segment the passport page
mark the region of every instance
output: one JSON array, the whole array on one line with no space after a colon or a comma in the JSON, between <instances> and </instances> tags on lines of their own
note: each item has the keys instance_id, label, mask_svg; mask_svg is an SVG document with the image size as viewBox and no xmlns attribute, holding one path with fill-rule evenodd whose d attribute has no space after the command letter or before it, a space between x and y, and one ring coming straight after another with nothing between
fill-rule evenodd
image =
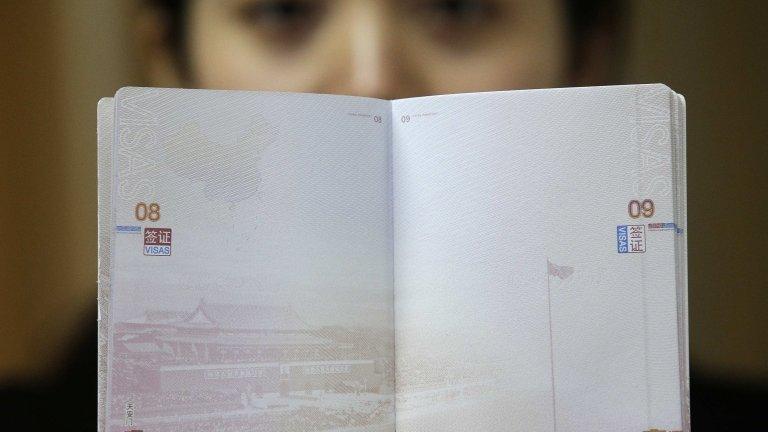
<instances>
[{"instance_id":1,"label":"passport page","mask_svg":"<svg viewBox=\"0 0 768 432\"><path fill-rule=\"evenodd\" d=\"M303 431L307 430L394 431L394 366L389 101L339 96L220 91L124 88L115 96L115 141L111 154L111 214L99 219L109 234L110 253L101 260L100 274L109 274L108 372L105 398L107 431Z\"/></svg>"},{"instance_id":2,"label":"passport page","mask_svg":"<svg viewBox=\"0 0 768 432\"><path fill-rule=\"evenodd\" d=\"M98 396L97 431L102 432L106 431L106 387L107 379L109 298L112 224L111 219L111 155L114 137L114 103L113 98L102 98L97 105L97 120L98 164L97 168L98 236L98 328L97 392Z\"/></svg>"},{"instance_id":3,"label":"passport page","mask_svg":"<svg viewBox=\"0 0 768 432\"><path fill-rule=\"evenodd\" d=\"M685 327L684 177L684 137L679 127L684 114L682 100L664 85L538 90L442 96L393 101L393 185L397 431L598 431L613 432L678 431L687 428L687 331Z\"/></svg>"}]
</instances>

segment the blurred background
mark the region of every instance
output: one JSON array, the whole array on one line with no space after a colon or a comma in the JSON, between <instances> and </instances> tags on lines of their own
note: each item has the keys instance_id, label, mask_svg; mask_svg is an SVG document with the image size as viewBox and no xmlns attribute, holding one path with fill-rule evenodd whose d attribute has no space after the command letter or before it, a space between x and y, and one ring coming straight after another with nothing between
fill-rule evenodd
<instances>
[{"instance_id":1,"label":"blurred background","mask_svg":"<svg viewBox=\"0 0 768 432\"><path fill-rule=\"evenodd\" d=\"M0 317L0 412L11 410L28 418L54 416L58 430L89 430L96 427L96 104L99 98L112 95L120 86L159 84L218 87L243 87L238 80L209 74L192 79L185 73L169 73L158 59L157 16L147 17L146 3L135 1L43 1L5 2L0 33L2 64L0 79ZM610 61L592 78L558 79L555 85L663 82L684 95L688 102L689 278L692 419L695 430L768 430L768 415L762 411L768 399L768 230L764 226L768 209L768 122L766 118L768 66L768 8L762 0L713 2L679 1L632 1L624 3L610 30L616 39L610 50ZM450 86L367 91L365 85L316 87L281 81L278 89L370 94L396 97L454 89ZM483 82L483 75L473 83L455 87L462 91L485 90L503 86L500 81ZM507 88L549 85L538 81L511 81Z\"/></svg>"}]
</instances>

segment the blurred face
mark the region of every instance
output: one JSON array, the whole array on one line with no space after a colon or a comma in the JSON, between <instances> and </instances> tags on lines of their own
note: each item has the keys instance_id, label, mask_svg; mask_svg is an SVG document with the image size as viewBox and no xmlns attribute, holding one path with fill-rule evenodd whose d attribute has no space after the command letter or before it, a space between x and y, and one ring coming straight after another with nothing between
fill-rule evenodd
<instances>
[{"instance_id":1,"label":"blurred face","mask_svg":"<svg viewBox=\"0 0 768 432\"><path fill-rule=\"evenodd\" d=\"M218 1L198 0L190 3L187 27L188 81L183 81L179 68L154 68L171 72L156 76L156 84L213 88L270 90L360 95L390 99L417 95L557 86L565 84L567 63L566 24L561 0L222 0Z\"/></svg>"}]
</instances>

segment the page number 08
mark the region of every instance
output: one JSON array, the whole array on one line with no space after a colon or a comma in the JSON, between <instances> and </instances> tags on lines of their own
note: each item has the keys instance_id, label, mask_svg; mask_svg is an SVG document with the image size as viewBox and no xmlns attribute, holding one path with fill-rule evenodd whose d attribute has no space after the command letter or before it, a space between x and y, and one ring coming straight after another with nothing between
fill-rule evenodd
<instances>
[{"instance_id":1,"label":"page number 08","mask_svg":"<svg viewBox=\"0 0 768 432\"><path fill-rule=\"evenodd\" d=\"M636 219L641 217L649 218L653 216L655 212L655 206L653 201L649 199L642 200L642 202L637 200L631 200L628 205L628 212L630 217Z\"/></svg>"},{"instance_id":2,"label":"page number 08","mask_svg":"<svg viewBox=\"0 0 768 432\"><path fill-rule=\"evenodd\" d=\"M136 204L134 211L135 217L138 221L144 221L148 220L154 222L160 220L160 205L156 203L152 203L148 204L143 202L140 202Z\"/></svg>"}]
</instances>

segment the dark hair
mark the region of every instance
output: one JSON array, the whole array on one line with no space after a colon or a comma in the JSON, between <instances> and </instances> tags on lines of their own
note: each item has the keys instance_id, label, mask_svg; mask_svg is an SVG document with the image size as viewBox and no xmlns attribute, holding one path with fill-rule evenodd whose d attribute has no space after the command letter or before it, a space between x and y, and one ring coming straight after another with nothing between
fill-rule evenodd
<instances>
[{"instance_id":1,"label":"dark hair","mask_svg":"<svg viewBox=\"0 0 768 432\"><path fill-rule=\"evenodd\" d=\"M614 58L623 46L625 37L626 20L629 10L626 0L563 0L565 5L566 18L568 26L570 49L570 66L573 71L578 71L583 66L590 43L595 37L602 35L610 38L609 55Z\"/></svg>"},{"instance_id":2,"label":"dark hair","mask_svg":"<svg viewBox=\"0 0 768 432\"><path fill-rule=\"evenodd\" d=\"M188 70L188 50L186 45L187 33L188 0L147 0L148 5L161 14L166 24L164 39L170 48L175 61L181 66L182 71L186 74Z\"/></svg>"},{"instance_id":3,"label":"dark hair","mask_svg":"<svg viewBox=\"0 0 768 432\"><path fill-rule=\"evenodd\" d=\"M570 67L574 70L578 70L583 65L585 48L591 39L600 33L606 33L611 36L613 49L622 42L622 30L627 9L626 0L562 0L565 7L565 13L568 26L570 46ZM168 25L166 33L167 42L172 50L174 55L184 71L188 70L186 39L188 0L149 0L148 3L162 13L167 21Z\"/></svg>"}]
</instances>

